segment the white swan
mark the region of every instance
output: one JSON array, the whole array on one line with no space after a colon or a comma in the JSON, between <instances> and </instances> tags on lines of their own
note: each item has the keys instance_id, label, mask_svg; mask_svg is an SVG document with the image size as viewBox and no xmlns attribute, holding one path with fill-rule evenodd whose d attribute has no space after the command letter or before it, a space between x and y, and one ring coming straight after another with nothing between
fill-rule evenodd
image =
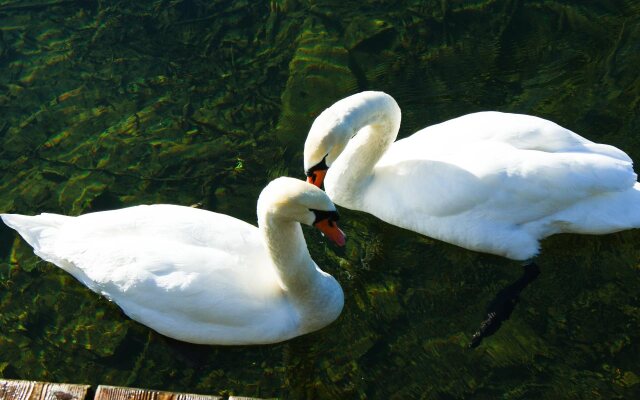
<instances>
[{"instance_id":1,"label":"white swan","mask_svg":"<svg viewBox=\"0 0 640 400\"><path fill-rule=\"evenodd\" d=\"M319 115L311 127L304 149L304 165L309 181L320 187L323 177L326 192L336 204L352 209L368 212L389 223L472 250L495 254L518 260L528 260L539 252L539 239L561 232L600 234L640 227L640 187L630 159L623 151L608 145L594 143L552 122L533 116L495 112L477 112L425 128L408 137L395 142L401 119L400 109L392 97L382 92L363 92L340 100Z\"/></svg>"},{"instance_id":2,"label":"white swan","mask_svg":"<svg viewBox=\"0 0 640 400\"><path fill-rule=\"evenodd\" d=\"M324 192L305 182L290 178L278 178L265 187L259 198L257 207L259 228L225 215L188 207L161 204L139 206L72 217L46 213L36 216L2 214L3 221L18 232L33 248L37 255L70 273L89 288L117 303L128 316L166 336L191 343L232 345L275 343L322 328L336 319L343 308L343 292L338 282L330 275L319 269L309 255L300 224L315 225L340 246L344 244L344 236L335 223L337 216L334 206Z\"/></svg>"},{"instance_id":3,"label":"white swan","mask_svg":"<svg viewBox=\"0 0 640 400\"><path fill-rule=\"evenodd\" d=\"M337 205L367 212L389 223L469 249L498 255L517 260L527 260L523 277L499 292L487 308L486 318L472 338L471 347L478 346L482 338L493 334L510 315L522 290L539 275L539 268L531 259L539 253L539 240L557 233L601 234L640 227L640 187L630 159L624 152L612 146L594 143L552 122L533 116L495 112L477 112L422 129L411 136L395 142L400 125L401 112L394 98L382 92L362 92L339 101L321 113L314 121L307 138L304 150L304 167L309 181L320 187L324 181L326 192Z\"/></svg>"}]
</instances>

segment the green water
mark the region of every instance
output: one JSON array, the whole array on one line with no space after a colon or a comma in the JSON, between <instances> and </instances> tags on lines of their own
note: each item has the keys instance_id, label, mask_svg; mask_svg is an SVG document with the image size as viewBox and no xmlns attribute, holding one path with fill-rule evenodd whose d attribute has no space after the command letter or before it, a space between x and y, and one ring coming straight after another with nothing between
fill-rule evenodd
<instances>
[{"instance_id":1,"label":"green water","mask_svg":"<svg viewBox=\"0 0 640 400\"><path fill-rule=\"evenodd\" d=\"M403 111L402 138L419 128L466 113L489 109L534 114L554 121L594 141L610 143L640 161L640 3L634 0L512 1L248 1L0 1L0 212L77 214L144 203L165 202L202 207L254 222L256 195L269 180L280 175L303 177L301 151L311 121L324 107L349 94L366 89L384 90L395 97ZM29 247L5 226L0 227L0 377L128 386L201 393L301 399L408 398L453 399L640 399L640 231L595 237L563 235L545 240L539 262L543 274L523 295L513 317L474 352L465 348L494 292L521 274L517 263L469 251L387 225L362 213L340 210L348 242L345 250L336 250L311 229L305 231L314 260L339 280L345 292L345 308L339 320L320 331L276 345L238 347L196 346L167 339L125 317L118 307L86 289L69 275L34 256Z\"/></svg>"}]
</instances>

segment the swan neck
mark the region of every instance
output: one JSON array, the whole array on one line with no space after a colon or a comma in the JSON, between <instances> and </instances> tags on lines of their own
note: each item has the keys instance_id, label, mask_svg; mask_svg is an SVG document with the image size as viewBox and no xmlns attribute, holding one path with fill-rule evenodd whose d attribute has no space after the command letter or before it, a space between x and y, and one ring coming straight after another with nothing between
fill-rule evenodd
<instances>
[{"instance_id":1,"label":"swan neck","mask_svg":"<svg viewBox=\"0 0 640 400\"><path fill-rule=\"evenodd\" d=\"M340 130L351 138L342 153L329 168L325 181L325 186L331 198L340 205L357 207L356 203L363 197L356 194L363 190L369 182L375 166L395 140L399 131L401 116L400 108L391 96L385 96L368 102L364 102L361 107L351 111L350 115L342 119L342 126Z\"/></svg>"},{"instance_id":2,"label":"swan neck","mask_svg":"<svg viewBox=\"0 0 640 400\"><path fill-rule=\"evenodd\" d=\"M286 291L295 294L304 293L309 286L314 284L318 274L314 262L309 254L301 227L299 223L272 215L267 215L259 219L259 227L268 253L280 281L282 288Z\"/></svg>"}]
</instances>

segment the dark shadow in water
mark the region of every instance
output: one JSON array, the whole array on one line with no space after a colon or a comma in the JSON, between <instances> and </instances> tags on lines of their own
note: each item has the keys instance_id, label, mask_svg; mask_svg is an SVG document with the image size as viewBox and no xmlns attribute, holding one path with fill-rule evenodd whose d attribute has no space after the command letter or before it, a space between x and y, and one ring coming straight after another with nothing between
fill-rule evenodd
<instances>
[{"instance_id":1,"label":"dark shadow in water","mask_svg":"<svg viewBox=\"0 0 640 400\"><path fill-rule=\"evenodd\" d=\"M0 260L8 259L12 246L14 238L16 234L15 231L7 226L2 222L0 222Z\"/></svg>"}]
</instances>

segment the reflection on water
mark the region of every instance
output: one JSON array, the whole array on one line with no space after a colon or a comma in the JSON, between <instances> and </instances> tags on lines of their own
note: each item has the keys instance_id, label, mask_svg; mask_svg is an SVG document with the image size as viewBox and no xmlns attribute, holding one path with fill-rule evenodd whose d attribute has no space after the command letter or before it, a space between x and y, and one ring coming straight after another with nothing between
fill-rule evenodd
<instances>
[{"instance_id":1,"label":"reflection on water","mask_svg":"<svg viewBox=\"0 0 640 400\"><path fill-rule=\"evenodd\" d=\"M427 125L470 112L490 109L535 114L555 121L595 141L613 144L640 160L640 5L634 1L455 1L403 3L283 0L269 3L240 1L201 2L191 1L21 3L4 0L0 4L0 206L2 212L33 213L47 211L73 214L145 203L195 204L254 222L256 195L271 178L282 175L302 177L301 147L314 116L339 98L363 89L385 90L396 98L404 112L400 137ZM347 294L344 313L334 324L318 332L277 345L236 347L196 346L167 339L126 318L116 306L89 291L68 275L34 256L29 247L4 226L0 227L0 376L14 378L135 386L168 390L294 398L477 398L481 399L634 398L640 395L640 302L639 231L596 237L564 235L546 239L540 261L542 276L525 292L513 317L475 352L465 349L487 302L498 289L520 275L518 263L465 250L392 227L362 213L343 210L348 243L344 251L332 248L314 231L306 231L311 254L324 269L338 278Z\"/></svg>"}]
</instances>

